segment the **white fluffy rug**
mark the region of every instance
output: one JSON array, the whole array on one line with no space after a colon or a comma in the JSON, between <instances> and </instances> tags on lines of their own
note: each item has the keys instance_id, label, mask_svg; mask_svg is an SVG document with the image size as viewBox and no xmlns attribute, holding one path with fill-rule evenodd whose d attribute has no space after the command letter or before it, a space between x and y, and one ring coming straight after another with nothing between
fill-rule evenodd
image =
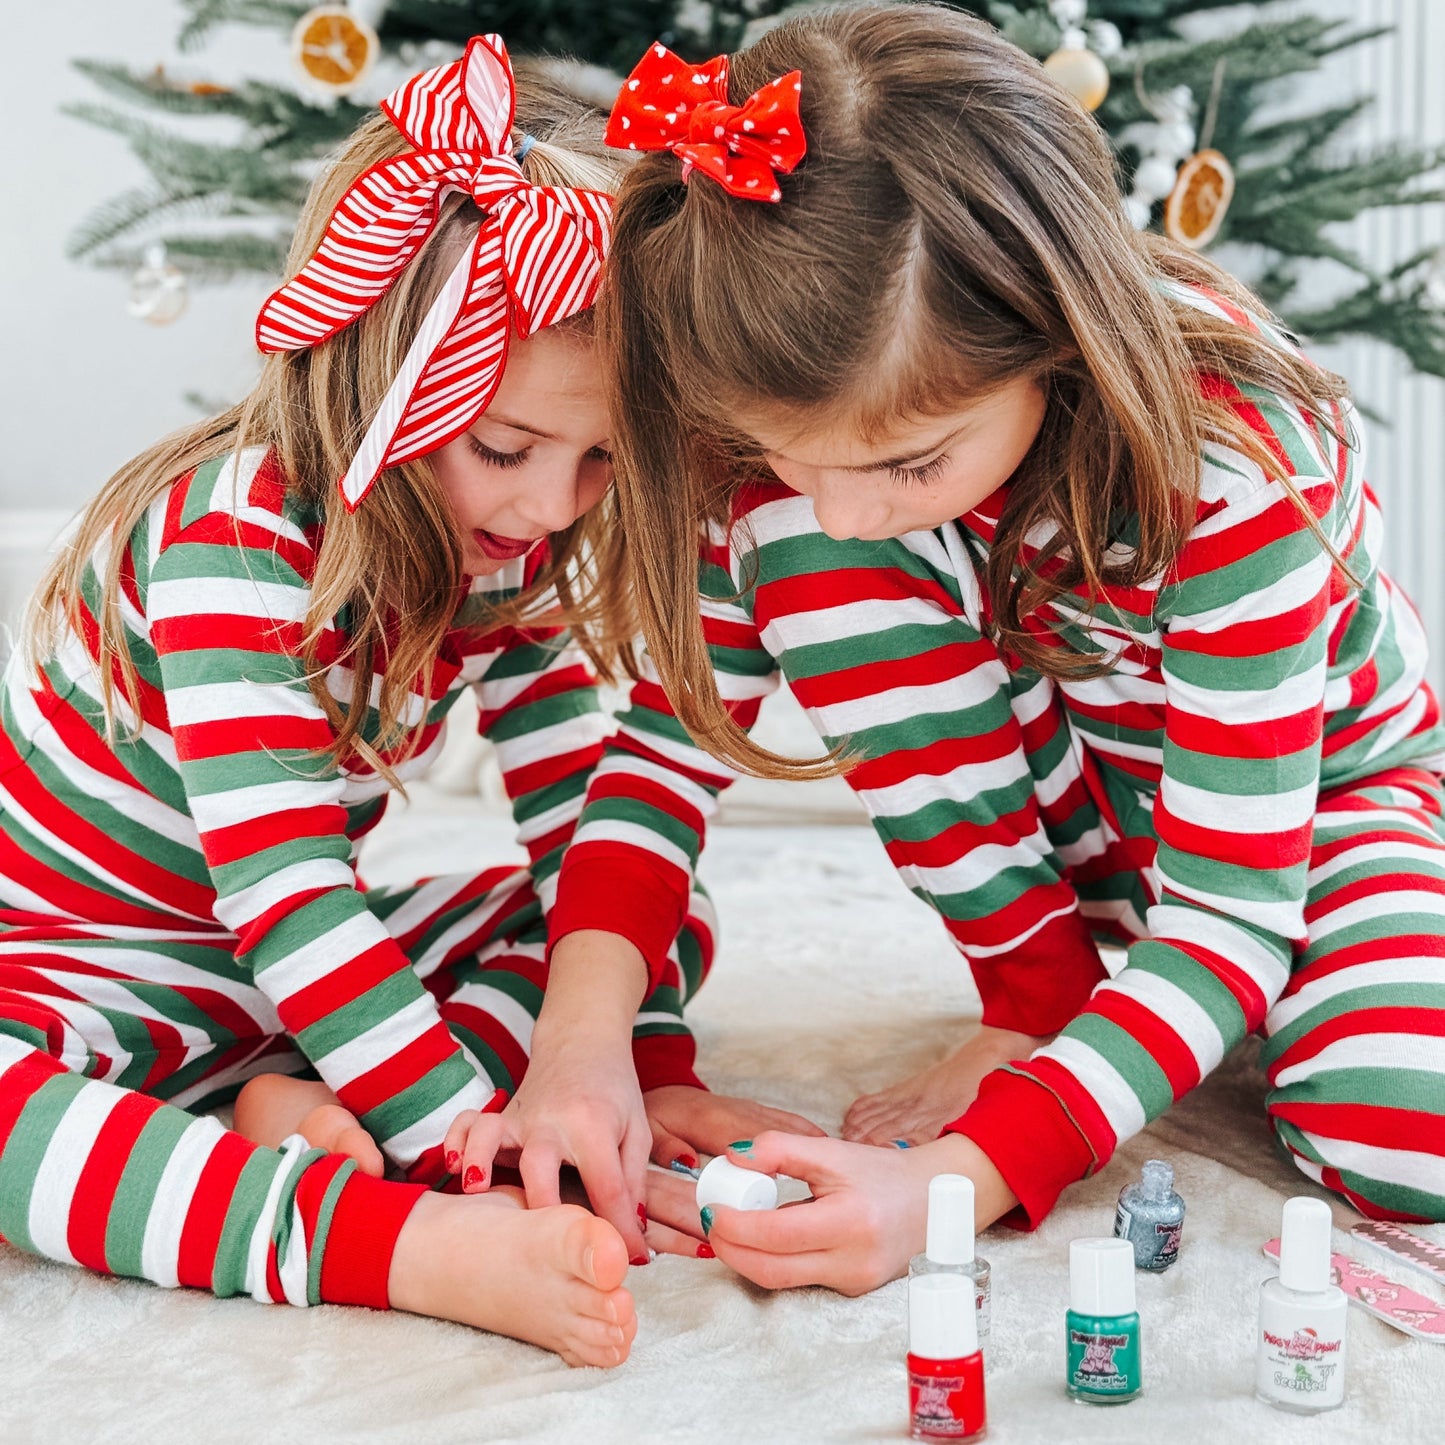
<instances>
[{"instance_id":1,"label":"white fluffy rug","mask_svg":"<svg viewBox=\"0 0 1445 1445\"><path fill-rule=\"evenodd\" d=\"M815 1290L775 1296L751 1288L720 1264L667 1258L631 1273L642 1325L630 1363L615 1372L569 1371L553 1357L522 1345L414 1317L326 1307L305 1312L88 1276L0 1248L0 1312L4 1334L0 1435L4 1445L202 1442L485 1442L862 1442L905 1438L904 1287L900 1281L856 1302ZM1166 1121L1132 1144L1103 1176L1075 1189L1036 1235L993 1230L981 1245L994 1264L994 1333L988 1365L992 1442L1362 1442L1409 1445L1442 1439L1445 1348L1414 1341L1352 1310L1347 1405L1313 1422L1279 1414L1253 1400L1251 1344L1257 1285L1269 1272L1258 1245L1277 1233L1282 1199L1309 1186L1274 1157L1260 1111L1261 1085L1246 1048ZM932 915L903 890L866 827L718 828L704 869L723 916L722 963L694 1009L704 1076L726 1092L749 1092L835 1127L850 1099L940 1055L977 1012L968 978ZM1139 1277L1146 1386L1144 1398L1115 1410L1073 1405L1062 1391L1068 1240L1111 1231L1113 1201L1130 1171L1151 1154L1172 1160L1189 1210L1179 1264L1165 1277ZM418 805L387 822L369 846L366 874L378 882L509 857L506 820L477 817L477 802L420 791Z\"/></svg>"}]
</instances>

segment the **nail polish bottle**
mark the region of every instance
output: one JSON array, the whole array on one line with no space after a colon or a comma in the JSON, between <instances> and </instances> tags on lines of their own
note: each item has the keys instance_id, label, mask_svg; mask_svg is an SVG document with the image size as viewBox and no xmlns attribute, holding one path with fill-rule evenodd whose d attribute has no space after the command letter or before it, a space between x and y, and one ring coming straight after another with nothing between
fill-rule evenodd
<instances>
[{"instance_id":1,"label":"nail polish bottle","mask_svg":"<svg viewBox=\"0 0 1445 1445\"><path fill-rule=\"evenodd\" d=\"M1332 1215L1328 1205L1317 1198L1302 1196L1289 1199L1283 1206L1278 1277L1267 1280L1261 1285L1257 1349L1256 1396L1279 1410L1310 1415L1336 1408L1343 1403L1348 1299L1333 1281L1331 1270Z\"/></svg>"},{"instance_id":2,"label":"nail polish bottle","mask_svg":"<svg viewBox=\"0 0 1445 1445\"><path fill-rule=\"evenodd\" d=\"M936 1273L911 1277L908 1284L909 1336L908 1354L910 1434L916 1440L978 1440L986 1433L986 1410L983 1357L977 1341L975 1291L971 1280L958 1273Z\"/></svg>"},{"instance_id":3,"label":"nail polish bottle","mask_svg":"<svg viewBox=\"0 0 1445 1445\"><path fill-rule=\"evenodd\" d=\"M1129 1242L1115 1238L1087 1238L1070 1242L1070 1308L1066 1317L1066 1381L1068 1392L1076 1401L1095 1404L1119 1403L1135 1398L1142 1389L1140 1323L1135 1304L1135 1270L1133 1248Z\"/></svg>"},{"instance_id":4,"label":"nail polish bottle","mask_svg":"<svg viewBox=\"0 0 1445 1445\"><path fill-rule=\"evenodd\" d=\"M721 1205L743 1210L769 1210L777 1207L779 1196L776 1180L772 1175L740 1167L724 1156L720 1155L710 1161L698 1174L695 1194L698 1208Z\"/></svg>"},{"instance_id":5,"label":"nail polish bottle","mask_svg":"<svg viewBox=\"0 0 1445 1445\"><path fill-rule=\"evenodd\" d=\"M1114 1230L1115 1237L1129 1240L1133 1247L1136 1268L1162 1273L1175 1262L1179 1250L1185 1207L1183 1199L1173 1188L1173 1168L1162 1160L1149 1160L1143 1166L1141 1180L1126 1186L1119 1195Z\"/></svg>"},{"instance_id":6,"label":"nail polish bottle","mask_svg":"<svg viewBox=\"0 0 1445 1445\"><path fill-rule=\"evenodd\" d=\"M975 1254L975 1191L973 1181L964 1175L940 1174L930 1180L928 1195L926 1251L910 1260L909 1277L938 1273L959 1274L971 1280L975 1288L978 1339L981 1347L988 1341L991 1323L991 1270L989 1262Z\"/></svg>"}]
</instances>

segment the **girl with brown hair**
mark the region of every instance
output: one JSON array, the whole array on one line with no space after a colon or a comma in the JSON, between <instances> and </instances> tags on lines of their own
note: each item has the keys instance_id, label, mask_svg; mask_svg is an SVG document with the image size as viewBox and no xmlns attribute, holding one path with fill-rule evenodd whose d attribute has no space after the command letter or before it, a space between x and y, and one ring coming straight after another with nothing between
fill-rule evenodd
<instances>
[{"instance_id":1,"label":"girl with brown hair","mask_svg":"<svg viewBox=\"0 0 1445 1445\"><path fill-rule=\"evenodd\" d=\"M604 731L592 662L610 671L630 634L617 589L597 585L613 554L607 408L589 314L608 240L616 163L601 146L600 116L534 76L517 88L500 39L477 37L462 60L413 77L364 124L314 186L297 228L290 279L264 305L257 332L268 359L245 402L158 444L121 469L91 504L43 583L4 685L0 796L0 1232L13 1246L93 1269L279 1302L390 1305L515 1335L592 1366L623 1361L637 1327L624 1273L645 1252L635 1215L620 1230L576 1207L526 1211L505 1190L486 1200L445 1192L444 1134L463 1111L498 1107L520 1074L545 977L546 906ZM447 711L470 684L498 753L529 863L366 892L353 871L356 847L397 789L437 756ZM674 987L649 1005L635 1064L647 1078L647 1038L681 1030ZM680 947L694 973L705 967L711 937L705 911L691 913ZM234 1133L198 1110L227 1101L246 1080Z\"/></svg>"},{"instance_id":2,"label":"girl with brown hair","mask_svg":"<svg viewBox=\"0 0 1445 1445\"><path fill-rule=\"evenodd\" d=\"M1007 1214L1037 1224L1063 1191L1191 1088L1248 1032L1263 1031L1270 1125L1298 1167L1373 1216L1445 1219L1445 842L1440 777L1445 747L1417 615L1379 566L1380 524L1344 383L1308 362L1255 298L1211 263L1128 224L1103 132L1037 64L982 23L939 6L858 4L795 14L738 55L694 68L655 46L622 90L608 139L642 155L625 180L599 316L612 359L615 474L651 666L596 777L563 870L553 930L596 928L589 986L635 1004L659 974L661 939L680 917L713 795L738 771L785 779L844 769L907 884L938 913L969 964L983 1003L982 1026L938 1065L851 1105L839 1141L769 1134L733 1148L735 1162L806 1178L815 1201L770 1215L719 1209L701 1223L718 1255L761 1284L868 1289L899 1273L922 1246L927 1178L949 1169L974 1177L981 1227ZM542 1118L596 1135L642 1111L622 1050L549 1033L514 1104L473 1131L479 1157L500 1137L522 1146ZM750 741L746 728L782 674L833 752L822 764L781 759ZM572 1048L589 1061L590 1099L541 1095ZM1096 939L1125 943L1128 964L1109 978ZM682 1188L652 1207L680 1225L688 1207ZM565 1014L572 980L545 1005Z\"/></svg>"}]
</instances>

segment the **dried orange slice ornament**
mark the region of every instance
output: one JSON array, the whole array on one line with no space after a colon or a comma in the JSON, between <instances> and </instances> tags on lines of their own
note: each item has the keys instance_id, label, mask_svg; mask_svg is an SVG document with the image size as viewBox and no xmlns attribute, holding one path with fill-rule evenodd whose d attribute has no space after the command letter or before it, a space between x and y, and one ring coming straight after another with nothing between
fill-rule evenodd
<instances>
[{"instance_id":1,"label":"dried orange slice ornament","mask_svg":"<svg viewBox=\"0 0 1445 1445\"><path fill-rule=\"evenodd\" d=\"M1207 246L1218 234L1234 192L1235 179L1232 167L1224 155L1212 148L1197 153L1184 162L1165 205L1164 230L1170 238L1192 249L1200 250Z\"/></svg>"},{"instance_id":2,"label":"dried orange slice ornament","mask_svg":"<svg viewBox=\"0 0 1445 1445\"><path fill-rule=\"evenodd\" d=\"M374 64L379 50L379 40L374 28L342 5L326 5L309 10L297 22L292 35L292 57L298 70L312 86L336 94L342 94L361 82Z\"/></svg>"}]
</instances>

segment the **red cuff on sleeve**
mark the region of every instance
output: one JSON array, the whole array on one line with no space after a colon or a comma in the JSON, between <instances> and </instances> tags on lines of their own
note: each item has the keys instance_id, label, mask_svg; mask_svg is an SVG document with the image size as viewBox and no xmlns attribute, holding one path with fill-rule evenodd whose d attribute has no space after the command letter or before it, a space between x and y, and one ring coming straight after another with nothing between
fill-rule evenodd
<instances>
[{"instance_id":1,"label":"red cuff on sleeve","mask_svg":"<svg viewBox=\"0 0 1445 1445\"><path fill-rule=\"evenodd\" d=\"M667 955L685 919L685 899L666 877L632 854L622 857L591 852L573 862L570 854L564 859L559 878L557 899L549 913L548 954L566 934L582 930L598 930L618 934L632 942L641 952L648 967L648 993L658 986L666 967Z\"/></svg>"},{"instance_id":2,"label":"red cuff on sleeve","mask_svg":"<svg viewBox=\"0 0 1445 1445\"><path fill-rule=\"evenodd\" d=\"M327 1303L361 1305L382 1310L389 1307L388 1277L395 1246L403 1225L419 1198L428 1191L422 1186L377 1179L355 1170L345 1181L337 1197L325 1242L319 1282L320 1297Z\"/></svg>"},{"instance_id":3,"label":"red cuff on sleeve","mask_svg":"<svg viewBox=\"0 0 1445 1445\"><path fill-rule=\"evenodd\" d=\"M695 1073L696 1043L691 1033L660 1033L633 1038L632 1050L639 1086L644 1093L651 1089L671 1085L683 1085L705 1090L705 1086Z\"/></svg>"},{"instance_id":4,"label":"red cuff on sleeve","mask_svg":"<svg viewBox=\"0 0 1445 1445\"><path fill-rule=\"evenodd\" d=\"M984 1076L977 1098L967 1111L942 1131L964 1134L980 1147L993 1163L1021 1204L1002 1221L1012 1227L1033 1230L1045 1219L1065 1187L1091 1173L1100 1161L1055 1094L1029 1074L999 1068Z\"/></svg>"},{"instance_id":5,"label":"red cuff on sleeve","mask_svg":"<svg viewBox=\"0 0 1445 1445\"><path fill-rule=\"evenodd\" d=\"M1080 1013L1096 985L1108 976L1086 922L1076 909L1053 918L1020 946L998 957L968 962L982 1001L982 1024L1039 1036L1057 1033Z\"/></svg>"}]
</instances>

